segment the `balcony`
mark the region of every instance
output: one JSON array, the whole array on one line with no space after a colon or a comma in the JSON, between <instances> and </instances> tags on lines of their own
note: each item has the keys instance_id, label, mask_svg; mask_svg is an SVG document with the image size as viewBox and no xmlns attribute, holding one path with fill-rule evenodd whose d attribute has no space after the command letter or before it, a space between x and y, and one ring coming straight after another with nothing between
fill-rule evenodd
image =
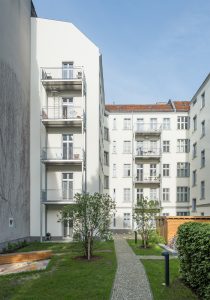
<instances>
[{"instance_id":1,"label":"balcony","mask_svg":"<svg viewBox=\"0 0 210 300\"><path fill-rule=\"evenodd\" d=\"M47 92L53 92L51 91L62 92L75 92L81 94L83 85L84 77L83 67L73 67L73 66L69 68L41 68L41 81Z\"/></svg>"},{"instance_id":2,"label":"balcony","mask_svg":"<svg viewBox=\"0 0 210 300\"><path fill-rule=\"evenodd\" d=\"M159 161L161 156L161 153L160 149L155 148L155 149L150 148L138 147L137 147L136 151L134 155L135 155L135 159L138 160L144 160L155 161Z\"/></svg>"},{"instance_id":3,"label":"balcony","mask_svg":"<svg viewBox=\"0 0 210 300\"><path fill-rule=\"evenodd\" d=\"M134 183L137 185L152 185L159 186L160 184L160 175L158 176L153 176L147 175L149 176L144 175L140 176L137 175L134 180Z\"/></svg>"},{"instance_id":4,"label":"balcony","mask_svg":"<svg viewBox=\"0 0 210 300\"><path fill-rule=\"evenodd\" d=\"M62 148L61 147L51 148L43 148L42 152L42 156L41 158L43 163L47 164L66 165L82 165L82 164L84 157L84 153L83 148L79 147L66 146Z\"/></svg>"},{"instance_id":5,"label":"balcony","mask_svg":"<svg viewBox=\"0 0 210 300\"><path fill-rule=\"evenodd\" d=\"M42 123L47 127L59 127L68 126L77 127L81 128L82 126L83 115L83 111L82 107L78 106L65 106L59 105L61 106L53 106L43 107L42 110Z\"/></svg>"},{"instance_id":6,"label":"balcony","mask_svg":"<svg viewBox=\"0 0 210 300\"><path fill-rule=\"evenodd\" d=\"M82 190L80 189L45 189L47 190L42 190L41 196L43 198L41 199L43 204L74 204L75 202L74 196L78 193L82 193Z\"/></svg>"},{"instance_id":7,"label":"balcony","mask_svg":"<svg viewBox=\"0 0 210 300\"><path fill-rule=\"evenodd\" d=\"M137 136L150 136L159 137L161 133L161 124L153 123L136 123L134 127L136 137Z\"/></svg>"}]
</instances>

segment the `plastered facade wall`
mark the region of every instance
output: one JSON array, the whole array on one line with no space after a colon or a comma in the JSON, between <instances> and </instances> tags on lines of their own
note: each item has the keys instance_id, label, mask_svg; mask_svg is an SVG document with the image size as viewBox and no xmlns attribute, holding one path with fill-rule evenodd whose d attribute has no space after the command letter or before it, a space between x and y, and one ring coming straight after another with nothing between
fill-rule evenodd
<instances>
[{"instance_id":1,"label":"plastered facade wall","mask_svg":"<svg viewBox=\"0 0 210 300\"><path fill-rule=\"evenodd\" d=\"M30 165L29 157L30 153L30 54L30 30L31 0L2 0L0 3L0 34L1 38L0 49L0 109L1 113L0 124L0 158L1 162L0 167L0 244L9 241L28 237L30 233L30 215L29 211L30 207L30 175L29 171ZM9 219L13 219L13 225L9 227Z\"/></svg>"}]
</instances>

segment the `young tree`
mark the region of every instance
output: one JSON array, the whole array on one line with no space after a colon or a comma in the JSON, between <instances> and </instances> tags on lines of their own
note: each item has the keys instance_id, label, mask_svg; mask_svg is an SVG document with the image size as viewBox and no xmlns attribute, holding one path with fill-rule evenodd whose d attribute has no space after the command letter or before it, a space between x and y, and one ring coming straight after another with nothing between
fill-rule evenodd
<instances>
[{"instance_id":1,"label":"young tree","mask_svg":"<svg viewBox=\"0 0 210 300\"><path fill-rule=\"evenodd\" d=\"M133 218L135 219L137 226L137 228L141 236L142 242L142 246L147 249L149 242L149 237L154 228L155 217L160 213L160 206L158 201L150 200L146 198L142 197L137 203L137 204L134 209Z\"/></svg>"},{"instance_id":2,"label":"young tree","mask_svg":"<svg viewBox=\"0 0 210 300\"><path fill-rule=\"evenodd\" d=\"M97 237L104 239L108 238L110 232L109 228L112 214L115 209L115 203L108 194L104 194L94 193L93 195L89 194L75 194L75 204L69 205L64 206L60 213L61 217L59 221L65 222L73 219L73 231L76 238L82 242L85 257L90 260L92 256L94 238Z\"/></svg>"}]
</instances>

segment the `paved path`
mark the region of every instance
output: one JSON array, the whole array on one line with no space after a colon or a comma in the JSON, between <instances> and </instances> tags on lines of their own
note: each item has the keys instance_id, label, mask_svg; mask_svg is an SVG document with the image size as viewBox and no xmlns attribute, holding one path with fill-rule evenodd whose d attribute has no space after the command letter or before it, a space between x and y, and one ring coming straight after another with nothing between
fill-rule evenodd
<instances>
[{"instance_id":1,"label":"paved path","mask_svg":"<svg viewBox=\"0 0 210 300\"><path fill-rule=\"evenodd\" d=\"M115 239L115 247L118 265L117 271L115 279L112 293L111 300L151 300L153 299L148 280L143 266L138 257L134 254L132 250L124 239L119 239Z\"/></svg>"}]
</instances>

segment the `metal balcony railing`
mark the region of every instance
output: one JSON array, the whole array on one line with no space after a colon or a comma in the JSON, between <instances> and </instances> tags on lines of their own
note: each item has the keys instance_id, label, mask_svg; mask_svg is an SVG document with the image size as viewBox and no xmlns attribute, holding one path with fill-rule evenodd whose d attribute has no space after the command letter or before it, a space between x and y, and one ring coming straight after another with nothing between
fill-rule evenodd
<instances>
[{"instance_id":1,"label":"metal balcony railing","mask_svg":"<svg viewBox=\"0 0 210 300\"><path fill-rule=\"evenodd\" d=\"M41 80L44 81L54 81L63 80L67 81L72 80L82 80L84 77L83 67L75 67L71 66L73 67L62 67L64 68L60 67L56 68L55 67L51 68L47 67L45 68L41 68Z\"/></svg>"},{"instance_id":2,"label":"metal balcony railing","mask_svg":"<svg viewBox=\"0 0 210 300\"><path fill-rule=\"evenodd\" d=\"M75 203L75 199L74 198L75 194L79 193L83 193L81 189L46 189L41 191L43 192L41 193L42 197L42 202L70 202Z\"/></svg>"},{"instance_id":3,"label":"metal balcony railing","mask_svg":"<svg viewBox=\"0 0 210 300\"><path fill-rule=\"evenodd\" d=\"M63 148L61 147L55 147L43 148L42 153L42 160L49 160L62 161L66 160L77 161L83 160L84 156L84 152L82 148L80 147L64 146Z\"/></svg>"},{"instance_id":4,"label":"metal balcony railing","mask_svg":"<svg viewBox=\"0 0 210 300\"><path fill-rule=\"evenodd\" d=\"M160 175L158 176L142 175L141 177L141 175L137 175L135 178L135 182L138 183L160 183Z\"/></svg>"},{"instance_id":5,"label":"metal balcony railing","mask_svg":"<svg viewBox=\"0 0 210 300\"><path fill-rule=\"evenodd\" d=\"M64 119L68 120L75 119L79 119L83 118L83 111L82 107L78 106L67 107L65 106L50 106L46 107L43 107L42 110L42 119L49 119L53 120L58 119L62 120Z\"/></svg>"},{"instance_id":6,"label":"metal balcony railing","mask_svg":"<svg viewBox=\"0 0 210 300\"><path fill-rule=\"evenodd\" d=\"M138 123L138 121L135 125L135 132L138 133L159 133L161 132L161 128L162 128L161 124L157 123Z\"/></svg>"},{"instance_id":7,"label":"metal balcony railing","mask_svg":"<svg viewBox=\"0 0 210 300\"><path fill-rule=\"evenodd\" d=\"M136 156L151 157L155 157L160 156L161 152L159 148L151 148L137 147L136 150L135 154Z\"/></svg>"}]
</instances>

